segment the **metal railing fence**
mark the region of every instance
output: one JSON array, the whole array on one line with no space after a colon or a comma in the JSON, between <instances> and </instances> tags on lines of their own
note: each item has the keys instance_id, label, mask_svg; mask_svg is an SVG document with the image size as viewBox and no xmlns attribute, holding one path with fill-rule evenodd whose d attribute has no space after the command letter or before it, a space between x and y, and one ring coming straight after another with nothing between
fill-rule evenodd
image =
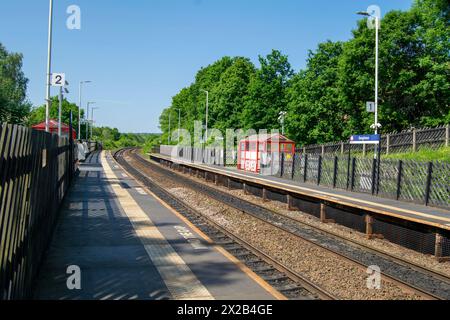
<instances>
[{"instance_id":1,"label":"metal railing fence","mask_svg":"<svg viewBox=\"0 0 450 320\"><path fill-rule=\"evenodd\" d=\"M381 154L388 154L408 152L415 152L425 148L428 149L437 149L446 146L447 148L450 144L450 125L433 128L413 129L401 132L387 134L381 136ZM357 152L365 154L374 153L374 145L348 145L348 142L332 142L334 143L329 143L313 145L307 145L302 148L302 153L315 154L319 154L323 155L328 154L345 154L348 150L350 148L352 152Z\"/></svg>"},{"instance_id":2,"label":"metal railing fence","mask_svg":"<svg viewBox=\"0 0 450 320\"><path fill-rule=\"evenodd\" d=\"M263 167L265 175L271 175L290 180L299 182L369 194L376 196L420 204L429 205L450 209L450 163L434 161L430 162L424 162L412 160L401 160L385 159L377 160L369 158L352 157L351 155L307 154L297 153L293 156L287 157L282 153L273 153L270 158L272 162ZM166 146L160 146L161 154L193 163L199 163L220 166L236 166L236 151L231 152L219 149ZM225 159L229 160L226 164Z\"/></svg>"}]
</instances>

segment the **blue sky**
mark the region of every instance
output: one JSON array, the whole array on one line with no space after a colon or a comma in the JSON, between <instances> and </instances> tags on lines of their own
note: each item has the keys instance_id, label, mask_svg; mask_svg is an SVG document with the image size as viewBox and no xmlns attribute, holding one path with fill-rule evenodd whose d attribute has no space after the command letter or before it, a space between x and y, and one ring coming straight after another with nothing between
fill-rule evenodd
<instances>
[{"instance_id":1,"label":"blue sky","mask_svg":"<svg viewBox=\"0 0 450 320\"><path fill-rule=\"evenodd\" d=\"M95 101L100 109L96 111L97 125L106 125L119 128L122 132L158 132L158 118L162 109L170 105L172 97L182 88L191 84L198 70L226 55L247 57L256 63L259 54L266 55L273 49L277 49L288 55L293 68L297 71L305 66L308 51L327 39L335 41L349 39L359 17L354 13L374 4L380 6L383 14L393 9L406 10L411 6L413 0L342 0L338 1L322 0L132 0L124 1L99 0L55 0L54 17L53 72L65 72L70 85L69 101L78 102L78 81L83 80L93 80L92 84L87 85L84 91L84 101ZM44 104L47 45L48 0L0 0L0 42L10 51L24 53L24 72L29 79L28 98L35 105ZM74 4L81 8L82 30L70 30L66 29L67 7Z\"/></svg>"}]
</instances>

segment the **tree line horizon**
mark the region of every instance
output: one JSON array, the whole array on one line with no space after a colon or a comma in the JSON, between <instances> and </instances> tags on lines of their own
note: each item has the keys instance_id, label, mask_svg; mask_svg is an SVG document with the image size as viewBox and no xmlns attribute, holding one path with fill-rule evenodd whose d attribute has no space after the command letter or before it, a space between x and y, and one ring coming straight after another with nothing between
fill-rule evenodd
<instances>
[{"instance_id":1,"label":"tree line horizon","mask_svg":"<svg viewBox=\"0 0 450 320\"><path fill-rule=\"evenodd\" d=\"M199 70L193 83L182 89L173 97L171 105L162 112L159 119L163 142L167 142L169 133L169 113L171 133L177 130L179 111L181 115L181 127L194 135L194 121L205 121L206 89L209 93L208 128L224 132L228 129L282 130L278 119L280 111L286 111L285 132L287 137L302 145L323 143L347 140L351 135L372 133L373 113L366 112L366 101L374 101L375 39L375 30L367 28L366 19L361 19L352 33L352 38L347 41L327 41L319 44L316 49L309 51L305 69L295 72L289 63L288 56L275 49L266 56L259 56L259 67L248 58L226 56ZM381 21L380 39L379 96L379 121L382 125L381 134L405 130L414 127L432 127L450 123L450 71L449 6L445 0L416 0L408 11L393 10L387 13ZM178 142L172 138L172 144Z\"/></svg>"}]
</instances>

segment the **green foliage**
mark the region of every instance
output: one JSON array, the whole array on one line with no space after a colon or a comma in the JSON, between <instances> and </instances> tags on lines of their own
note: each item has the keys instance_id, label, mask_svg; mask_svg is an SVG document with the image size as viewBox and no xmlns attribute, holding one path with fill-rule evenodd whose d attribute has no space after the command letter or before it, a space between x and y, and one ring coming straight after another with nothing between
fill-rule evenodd
<instances>
[{"instance_id":1,"label":"green foliage","mask_svg":"<svg viewBox=\"0 0 450 320\"><path fill-rule=\"evenodd\" d=\"M76 104L72 103L65 99L63 99L62 104L62 122L69 125L70 121L70 112L72 112L72 126L74 130L78 133L78 107ZM27 125L30 126L41 123L45 120L45 112L47 106L43 105L39 107L34 109L30 113L27 118ZM49 111L49 115L50 119L58 119L59 105L59 98L56 96L51 98L51 106ZM86 130L85 124L82 124L81 129L81 137L84 138ZM85 110L81 109L81 117L84 118L84 111Z\"/></svg>"},{"instance_id":2,"label":"green foliage","mask_svg":"<svg viewBox=\"0 0 450 320\"><path fill-rule=\"evenodd\" d=\"M259 56L259 61L261 66L252 77L249 86L249 93L247 97L245 107L243 113L243 127L247 129L251 128L256 130L263 129L279 129L278 118L280 111L284 111L287 103L286 94L286 90L289 86L289 82L293 74L293 72L286 56L281 54L279 51L274 50L265 58Z\"/></svg>"},{"instance_id":3,"label":"green foliage","mask_svg":"<svg viewBox=\"0 0 450 320\"><path fill-rule=\"evenodd\" d=\"M345 112L339 107L338 90L335 85L339 76L338 71L338 62L343 50L343 43L327 42L319 45L318 49L314 52L310 51L308 60L307 69L297 74L292 80L291 86L288 90L288 104L287 131L289 135L299 141L309 144L321 143L331 141L337 137L342 136L345 126ZM297 129L302 127L302 131Z\"/></svg>"},{"instance_id":4,"label":"green foliage","mask_svg":"<svg viewBox=\"0 0 450 320\"><path fill-rule=\"evenodd\" d=\"M245 126L245 115L241 115L243 111L242 107L246 104L246 97L249 92L249 87L251 80L255 75L255 67L248 59L242 58L236 58L233 64L223 72L218 83L213 88L211 95L211 109L210 114L217 129L224 131L229 128L237 128ZM220 118L220 122L216 120Z\"/></svg>"},{"instance_id":5,"label":"green foliage","mask_svg":"<svg viewBox=\"0 0 450 320\"><path fill-rule=\"evenodd\" d=\"M383 155L382 158L393 159L409 160L426 161L437 161L450 162L450 147L445 147L436 150L430 149L422 149L416 152L404 153L400 153L387 155Z\"/></svg>"},{"instance_id":6,"label":"green foliage","mask_svg":"<svg viewBox=\"0 0 450 320\"><path fill-rule=\"evenodd\" d=\"M160 144L160 134L149 134L143 133L139 134L129 133L120 133L117 128L101 127L93 127L93 139L102 143L104 149L109 150L113 150L128 147L142 147L146 150L150 150L154 146Z\"/></svg>"},{"instance_id":7,"label":"green foliage","mask_svg":"<svg viewBox=\"0 0 450 320\"><path fill-rule=\"evenodd\" d=\"M181 126L193 133L194 120L205 121L205 89L210 92L209 127L223 130L227 128L279 129L278 117L279 111L288 111L286 122L287 135L299 144L313 144L347 139L352 134L372 133L373 114L367 113L365 107L366 101L374 101L375 41L375 30L367 28L366 19L359 21L351 39L345 42L327 42L319 44L315 51L310 51L306 68L294 75L286 56L275 50L266 57L259 57L259 68L255 67L248 59L240 57L233 58L225 57L199 71L193 84L182 90L173 98L171 106L164 110L160 118L160 127L163 133L162 141L167 144L168 138L170 113L172 133L178 126L178 109L181 109ZM379 36L379 122L383 125L382 132L400 131L412 127L435 126L450 123L450 71L449 6L446 0L416 0L410 11L389 11L382 20Z\"/></svg>"},{"instance_id":8,"label":"green foliage","mask_svg":"<svg viewBox=\"0 0 450 320\"><path fill-rule=\"evenodd\" d=\"M178 117L180 109L181 123L181 128L188 130L192 133L194 130L194 121L200 121L205 125L206 115L206 94L203 90L209 91L209 103L208 124L209 128L217 128L223 130L229 128L239 127L243 125L243 120L242 111L247 94L251 76L255 73L255 67L248 59L240 57L231 58L225 57L210 65L202 69L196 74L195 82L188 87L181 90L172 100L172 105L164 110L160 117L160 127L163 133L161 138L164 143L168 143L169 129L173 133L178 127Z\"/></svg>"},{"instance_id":9,"label":"green foliage","mask_svg":"<svg viewBox=\"0 0 450 320\"><path fill-rule=\"evenodd\" d=\"M18 124L22 124L30 109L31 105L26 100L26 93L28 80L22 71L22 55L15 53L8 53L0 42L0 122L6 122Z\"/></svg>"}]
</instances>

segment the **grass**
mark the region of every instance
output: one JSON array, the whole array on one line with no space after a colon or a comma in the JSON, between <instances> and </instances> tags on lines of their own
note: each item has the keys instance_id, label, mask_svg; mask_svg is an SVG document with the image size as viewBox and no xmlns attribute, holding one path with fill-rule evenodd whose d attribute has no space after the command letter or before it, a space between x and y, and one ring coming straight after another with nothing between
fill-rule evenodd
<instances>
[{"instance_id":1,"label":"grass","mask_svg":"<svg viewBox=\"0 0 450 320\"><path fill-rule=\"evenodd\" d=\"M381 156L382 159L405 160L412 160L425 162L434 161L440 161L450 163L450 147L443 147L438 149L431 149L423 148L416 152L412 152L394 153L387 155L382 153ZM358 151L359 152L352 152L351 156L358 158L373 158L373 151L367 152L365 157L363 153Z\"/></svg>"},{"instance_id":2,"label":"grass","mask_svg":"<svg viewBox=\"0 0 450 320\"><path fill-rule=\"evenodd\" d=\"M450 147L445 147L438 149L434 150L428 149L422 149L416 152L400 153L393 154L387 155L383 155L382 158L387 159L413 160L422 161L437 161L450 162Z\"/></svg>"}]
</instances>

